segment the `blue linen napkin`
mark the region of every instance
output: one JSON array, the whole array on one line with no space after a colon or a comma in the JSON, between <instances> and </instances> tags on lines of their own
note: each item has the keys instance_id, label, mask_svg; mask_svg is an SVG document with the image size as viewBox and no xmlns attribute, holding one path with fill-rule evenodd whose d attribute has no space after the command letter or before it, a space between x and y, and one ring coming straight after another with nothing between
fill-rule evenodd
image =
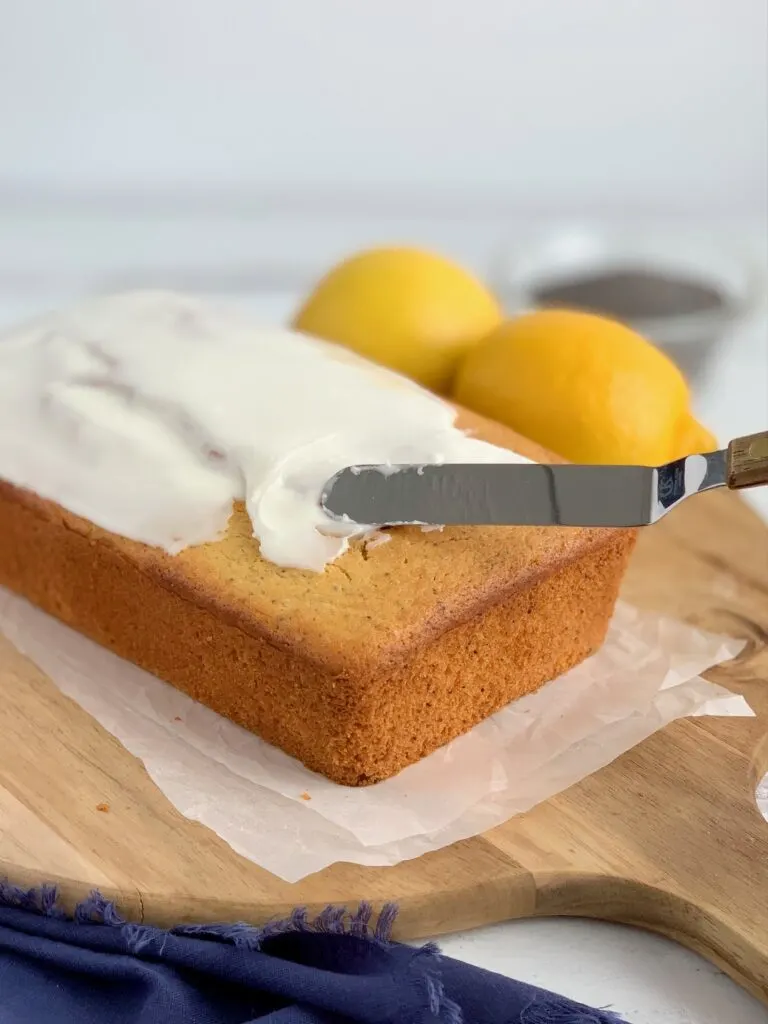
<instances>
[{"instance_id":1,"label":"blue linen napkin","mask_svg":"<svg viewBox=\"0 0 768 1024\"><path fill-rule=\"evenodd\" d=\"M96 891L69 917L58 908L56 889L51 885L27 892L0 880L0 1024L200 1024L438 1024L621 1024L616 1014L587 1007L539 989L442 956L433 944L416 949L390 940L395 908L385 906L374 925L372 908L364 903L354 915L330 906L313 921L299 908L288 919L257 928L246 925L182 925L169 931L125 922L113 906Z\"/></svg>"}]
</instances>

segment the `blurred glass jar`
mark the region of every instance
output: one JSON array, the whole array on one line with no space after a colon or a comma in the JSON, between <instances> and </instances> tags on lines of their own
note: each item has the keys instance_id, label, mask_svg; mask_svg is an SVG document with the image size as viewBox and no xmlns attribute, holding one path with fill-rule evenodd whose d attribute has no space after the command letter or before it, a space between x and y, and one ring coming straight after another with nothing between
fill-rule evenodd
<instances>
[{"instance_id":1,"label":"blurred glass jar","mask_svg":"<svg viewBox=\"0 0 768 1024\"><path fill-rule=\"evenodd\" d=\"M727 333L754 314L766 300L766 274L748 239L734 234L692 234L689 230L647 229L640 231L562 226L523 240L515 251L504 251L491 269L491 283L508 313L515 314L533 309L555 307L585 310L622 320L667 352L694 384L703 373L713 353Z\"/></svg>"}]
</instances>

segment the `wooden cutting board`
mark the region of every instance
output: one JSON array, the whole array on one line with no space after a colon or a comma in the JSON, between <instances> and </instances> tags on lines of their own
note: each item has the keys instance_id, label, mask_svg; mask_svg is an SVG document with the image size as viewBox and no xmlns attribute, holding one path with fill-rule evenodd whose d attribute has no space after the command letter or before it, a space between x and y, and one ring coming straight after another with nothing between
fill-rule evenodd
<instances>
[{"instance_id":1,"label":"wooden cutting board","mask_svg":"<svg viewBox=\"0 0 768 1024\"><path fill-rule=\"evenodd\" d=\"M603 918L654 929L699 951L768 1003L768 825L757 811L753 792L768 763L768 529L734 496L717 492L694 500L642 535L623 595L640 606L665 611L709 630L747 638L750 645L736 661L711 673L713 679L744 695L759 715L756 719L696 719L675 723L597 774L549 802L487 834L393 868L374 869L338 864L296 885L286 884L238 856L209 830L178 815L150 780L139 762L0 637L0 873L19 885L58 881L69 906L97 887L130 918L167 926L186 921L243 920L257 923L304 903L317 911L327 904L395 901L401 906L396 934L404 938L455 931L515 917L569 915Z\"/></svg>"}]
</instances>

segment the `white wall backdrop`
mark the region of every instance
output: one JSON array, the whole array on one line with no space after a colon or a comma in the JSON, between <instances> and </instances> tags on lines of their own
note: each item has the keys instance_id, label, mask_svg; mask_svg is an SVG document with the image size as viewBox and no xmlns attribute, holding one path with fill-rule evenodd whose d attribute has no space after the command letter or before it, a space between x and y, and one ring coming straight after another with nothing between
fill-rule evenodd
<instances>
[{"instance_id":1,"label":"white wall backdrop","mask_svg":"<svg viewBox=\"0 0 768 1024\"><path fill-rule=\"evenodd\" d=\"M750 211L766 205L768 96L768 0L0 0L0 192L14 196L19 190L205 192L224 197L278 189L418 195L459 194L474 204L502 199L527 207Z\"/></svg>"}]
</instances>

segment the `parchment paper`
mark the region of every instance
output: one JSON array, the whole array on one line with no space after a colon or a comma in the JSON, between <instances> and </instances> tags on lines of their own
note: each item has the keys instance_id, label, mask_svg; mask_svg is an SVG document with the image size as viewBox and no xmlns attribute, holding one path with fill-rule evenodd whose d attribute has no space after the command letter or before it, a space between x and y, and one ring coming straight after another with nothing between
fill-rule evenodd
<instances>
[{"instance_id":1,"label":"parchment paper","mask_svg":"<svg viewBox=\"0 0 768 1024\"><path fill-rule=\"evenodd\" d=\"M701 672L738 654L744 642L711 635L669 619L618 605L605 646L595 656L530 697L523 698L395 778L361 790L342 787L308 771L296 761L150 675L77 634L0 587L0 630L68 695L92 715L142 761L155 783L181 813L210 827L237 852L290 882L338 861L389 866L487 830L557 794L603 766L674 719L691 715L752 716L744 699L700 678Z\"/></svg>"}]
</instances>

